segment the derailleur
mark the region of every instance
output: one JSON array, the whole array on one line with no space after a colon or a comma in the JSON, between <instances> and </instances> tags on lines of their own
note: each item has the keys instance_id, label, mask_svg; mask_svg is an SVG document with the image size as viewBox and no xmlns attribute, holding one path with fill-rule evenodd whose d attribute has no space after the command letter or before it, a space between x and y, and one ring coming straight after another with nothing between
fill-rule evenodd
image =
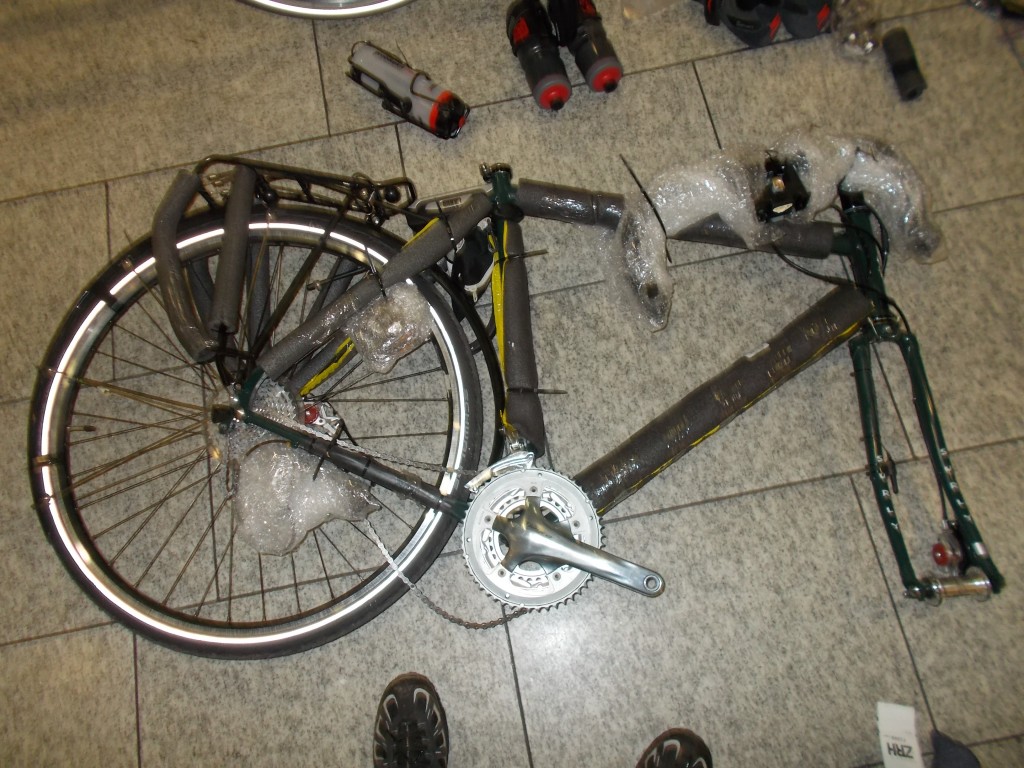
<instances>
[{"instance_id":1,"label":"derailleur","mask_svg":"<svg viewBox=\"0 0 1024 768\"><path fill-rule=\"evenodd\" d=\"M497 462L467 484L473 497L466 515L463 531L463 550L470 571L484 590L500 601L519 608L541 608L553 606L571 599L593 575L651 597L662 594L665 582L660 574L602 550L601 526L592 502L572 480L556 472L535 467L533 454L519 451Z\"/></svg>"}]
</instances>

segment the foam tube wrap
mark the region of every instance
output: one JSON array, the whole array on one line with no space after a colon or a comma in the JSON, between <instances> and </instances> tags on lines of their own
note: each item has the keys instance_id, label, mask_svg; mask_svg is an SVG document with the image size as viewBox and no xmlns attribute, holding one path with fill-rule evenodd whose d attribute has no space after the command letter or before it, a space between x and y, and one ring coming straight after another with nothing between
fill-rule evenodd
<instances>
[{"instance_id":1,"label":"foam tube wrap","mask_svg":"<svg viewBox=\"0 0 1024 768\"><path fill-rule=\"evenodd\" d=\"M770 392L852 335L873 309L872 302L855 288L841 287L833 290L760 348L740 358L721 374L699 386L616 448L578 474L575 479L601 514L636 491L661 471Z\"/></svg>"},{"instance_id":2,"label":"foam tube wrap","mask_svg":"<svg viewBox=\"0 0 1024 768\"><path fill-rule=\"evenodd\" d=\"M240 165L235 170L224 218L224 231L220 256L218 260L212 307L207 323L209 330L214 333L234 334L238 329L238 322L245 277L249 232L249 220L252 209L256 178L256 172L248 166Z\"/></svg>"},{"instance_id":3,"label":"foam tube wrap","mask_svg":"<svg viewBox=\"0 0 1024 768\"><path fill-rule=\"evenodd\" d=\"M825 259L831 254L836 230L831 224L824 222L795 223L781 221L772 225L775 234L770 243L758 245L758 249L773 253L776 247L785 254L805 258ZM745 242L716 214L674 235L673 239L714 244L742 249L746 248Z\"/></svg>"},{"instance_id":4,"label":"foam tube wrap","mask_svg":"<svg viewBox=\"0 0 1024 768\"><path fill-rule=\"evenodd\" d=\"M449 214L445 221L434 219L415 236L385 265L379 270L380 286L374 278L364 279L311 317L260 356L257 364L272 378L278 378L289 368L309 353L326 343L355 314L381 295L381 286L386 289L429 269L435 264L460 241L490 212L491 204L487 196L478 192L470 196L465 206Z\"/></svg>"},{"instance_id":5,"label":"foam tube wrap","mask_svg":"<svg viewBox=\"0 0 1024 768\"><path fill-rule=\"evenodd\" d=\"M207 362L213 358L216 350L216 343L203 328L191 299L186 277L177 250L177 232L181 218L201 186L200 176L187 171L180 171L159 206L154 217L151 239L159 283L167 312L173 331L190 358L198 362Z\"/></svg>"},{"instance_id":6,"label":"foam tube wrap","mask_svg":"<svg viewBox=\"0 0 1024 768\"><path fill-rule=\"evenodd\" d=\"M517 184L516 203L526 216L587 225L597 225L612 229L617 227L623 211L624 199L622 195L592 191L578 188L524 179Z\"/></svg>"}]
</instances>

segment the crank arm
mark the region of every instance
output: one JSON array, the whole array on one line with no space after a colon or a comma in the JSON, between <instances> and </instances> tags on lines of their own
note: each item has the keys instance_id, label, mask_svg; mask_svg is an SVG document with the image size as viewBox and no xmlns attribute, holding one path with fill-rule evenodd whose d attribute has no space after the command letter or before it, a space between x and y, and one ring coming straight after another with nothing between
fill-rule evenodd
<instances>
[{"instance_id":1,"label":"crank arm","mask_svg":"<svg viewBox=\"0 0 1024 768\"><path fill-rule=\"evenodd\" d=\"M660 574L591 546L577 541L560 527L548 521L543 515L535 497L527 497L523 511L514 519L496 516L492 524L494 529L505 538L509 548L501 564L508 570L512 570L525 561L568 565L650 597L660 595L664 589L664 579Z\"/></svg>"}]
</instances>

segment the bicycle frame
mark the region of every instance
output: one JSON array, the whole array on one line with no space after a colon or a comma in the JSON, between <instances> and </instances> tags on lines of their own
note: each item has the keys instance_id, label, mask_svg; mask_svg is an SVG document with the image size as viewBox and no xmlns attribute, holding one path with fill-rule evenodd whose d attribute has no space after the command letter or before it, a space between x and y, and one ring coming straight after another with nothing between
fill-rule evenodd
<instances>
[{"instance_id":1,"label":"bicycle frame","mask_svg":"<svg viewBox=\"0 0 1024 768\"><path fill-rule=\"evenodd\" d=\"M574 479L602 515L742 412L839 345L848 342L853 361L870 477L876 500L908 597L938 602L947 597L999 593L1005 584L987 551L957 484L915 337L905 328L887 300L881 255L871 232L871 218L856 195L841 198L848 226L837 230L830 224L780 226L781 238L770 248L795 255L822 258L835 253L848 260L855 280L832 290L766 343L687 395L616 448L577 474ZM359 282L260 355L237 400L245 419L353 473L458 518L465 513L465 489L445 493L355 450L282 425L248 410L248 398L255 383L265 375L288 385L288 372L337 333L346 321L394 285L433 268L480 224L489 219L494 257L492 288L497 348L505 389L499 424L509 445L543 454L546 442L530 316L530 298L520 220L536 218L615 229L623 213L623 196L525 180L513 185L510 168L498 165L483 168L488 188L421 201L415 209L432 217L372 279ZM893 502L895 467L882 445L871 361L875 344L897 343L907 364L917 414L934 471L955 514L947 524L962 544L963 563L956 575L921 579L912 565ZM160 279L174 330L196 360L212 359L220 344L197 320L186 299L184 269L174 257L173 228L198 190L198 171L215 161L234 163L239 169L226 207L224 244L216 282L237 286L245 264L236 245L248 235L238 229L251 211L257 174L295 170L229 158L213 158L176 181L157 214L153 238ZM709 220L675 237L742 246L742 242L715 220ZM237 287L223 292L215 291L211 311L215 317L237 317ZM340 179L320 174L317 183Z\"/></svg>"}]
</instances>

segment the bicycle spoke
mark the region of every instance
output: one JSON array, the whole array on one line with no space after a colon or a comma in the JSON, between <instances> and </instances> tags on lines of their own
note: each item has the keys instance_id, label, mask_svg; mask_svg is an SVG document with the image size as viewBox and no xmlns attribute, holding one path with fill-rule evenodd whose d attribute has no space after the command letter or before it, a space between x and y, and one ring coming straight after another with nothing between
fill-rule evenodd
<instances>
[{"instance_id":1,"label":"bicycle spoke","mask_svg":"<svg viewBox=\"0 0 1024 768\"><path fill-rule=\"evenodd\" d=\"M108 382L101 381L85 377L79 377L71 379L82 385L99 390L104 394L113 394L172 413L184 415L177 411L172 408L180 408L188 412L204 412L203 406L196 404L130 389Z\"/></svg>"},{"instance_id":2,"label":"bicycle spoke","mask_svg":"<svg viewBox=\"0 0 1024 768\"><path fill-rule=\"evenodd\" d=\"M87 474L83 476L78 474L74 475L74 480L77 485L87 485L110 471L126 465L145 455L165 448L192 437L201 436L205 437L205 431L202 425L198 425L191 430L180 430L176 433L160 439L128 455L91 468Z\"/></svg>"},{"instance_id":3,"label":"bicycle spoke","mask_svg":"<svg viewBox=\"0 0 1024 768\"><path fill-rule=\"evenodd\" d=\"M180 432L179 428L168 426L186 419L194 423L199 423L199 415L192 414L173 417L160 422L144 422L107 415L87 412L79 412L76 417L84 421L107 421L122 424L132 425L125 429L94 435L90 437L68 442L68 447L77 447L90 443L118 438L134 432L144 431L148 429L161 429L171 432ZM96 430L95 425L86 424L75 428L79 430L92 432Z\"/></svg>"},{"instance_id":4,"label":"bicycle spoke","mask_svg":"<svg viewBox=\"0 0 1024 768\"><path fill-rule=\"evenodd\" d=\"M221 503L216 512L213 519L207 527L199 541L196 544L177 576L174 582L164 597L163 602L169 603L174 592L180 584L181 580L193 561L215 525L216 520L223 511L229 500L225 498Z\"/></svg>"},{"instance_id":5,"label":"bicycle spoke","mask_svg":"<svg viewBox=\"0 0 1024 768\"><path fill-rule=\"evenodd\" d=\"M134 512L105 528L93 533L93 539L98 540L126 524L149 512L153 514L163 505L181 495L188 492L197 486L207 481L206 477L195 480L179 489L173 489L158 500Z\"/></svg>"},{"instance_id":6,"label":"bicycle spoke","mask_svg":"<svg viewBox=\"0 0 1024 768\"><path fill-rule=\"evenodd\" d=\"M203 449L199 451L191 451L174 457L166 461L139 471L109 484L92 490L88 493L76 496L80 507L84 509L90 506L107 501L117 496L139 488L173 474L184 465L173 466L165 468L171 462L195 456ZM143 477L157 470L164 470L157 474L125 487L121 487L124 483ZM115 488L119 488L116 492L97 498L97 494Z\"/></svg>"},{"instance_id":7,"label":"bicycle spoke","mask_svg":"<svg viewBox=\"0 0 1024 768\"><path fill-rule=\"evenodd\" d=\"M109 562L112 564L119 558L136 539L141 532L149 523L160 509L165 505L167 501L175 495L178 487L185 479L194 467L198 464L199 459L188 466L181 474L179 478L174 485L156 504L152 505L152 511L141 523Z\"/></svg>"}]
</instances>

